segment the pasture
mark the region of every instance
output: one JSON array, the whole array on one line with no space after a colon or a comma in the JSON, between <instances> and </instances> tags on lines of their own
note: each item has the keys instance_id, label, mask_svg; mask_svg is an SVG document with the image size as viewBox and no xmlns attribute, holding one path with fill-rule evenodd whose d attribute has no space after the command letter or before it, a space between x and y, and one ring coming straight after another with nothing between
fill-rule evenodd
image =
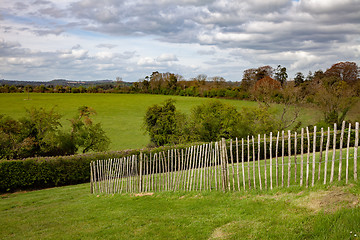
<instances>
[{"instance_id":1,"label":"pasture","mask_svg":"<svg viewBox=\"0 0 360 240\"><path fill-rule=\"evenodd\" d=\"M103 128L111 141L110 150L138 149L146 146L149 142L149 137L145 135L142 128L143 118L148 107L154 104L159 104L169 98L176 100L175 104L178 110L184 113L190 113L191 108L211 99L207 98L202 98L175 96L140 94L69 94L35 93L30 93L29 100L27 100L27 93L4 93L0 95L0 114L4 114L17 119L25 115L25 109L29 109L32 107L50 109L55 106L56 111L62 115L61 124L67 129L70 125L68 119L73 117L80 106L86 105L95 109L98 115L94 117L96 122L101 122ZM322 115L314 109L310 108L303 108L299 118L305 127L308 124L314 124ZM235 100L219 99L222 101L234 105L239 111L243 107L254 107L258 105L256 102ZM274 104L273 109L274 113L279 112L279 106Z\"/></svg>"}]
</instances>

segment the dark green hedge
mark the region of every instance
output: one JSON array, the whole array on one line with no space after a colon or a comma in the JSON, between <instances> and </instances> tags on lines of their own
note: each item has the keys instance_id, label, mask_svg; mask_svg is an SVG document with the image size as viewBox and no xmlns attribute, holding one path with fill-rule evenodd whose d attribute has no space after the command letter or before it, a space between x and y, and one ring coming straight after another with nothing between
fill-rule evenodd
<instances>
[{"instance_id":1,"label":"dark green hedge","mask_svg":"<svg viewBox=\"0 0 360 240\"><path fill-rule=\"evenodd\" d=\"M94 160L99 160L115 158L120 158L128 155L139 154L140 151L148 154L151 150L152 153L169 150L175 146L166 146L153 149L131 150L83 154L68 156L46 157L42 157L19 160L0 160L0 193L18 191L16 190L38 189L89 182L90 178L90 162ZM184 148L190 145L183 145L174 147L178 148Z\"/></svg>"}]
</instances>

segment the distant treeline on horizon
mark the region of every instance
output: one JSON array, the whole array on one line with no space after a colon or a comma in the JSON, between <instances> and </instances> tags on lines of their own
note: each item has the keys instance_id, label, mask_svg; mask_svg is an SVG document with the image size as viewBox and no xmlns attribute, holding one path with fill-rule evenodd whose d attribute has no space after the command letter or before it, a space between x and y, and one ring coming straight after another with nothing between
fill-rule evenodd
<instances>
[{"instance_id":1,"label":"distant treeline on horizon","mask_svg":"<svg viewBox=\"0 0 360 240\"><path fill-rule=\"evenodd\" d=\"M270 66L262 66L245 70L241 82L236 82L226 81L222 76L209 77L205 74L201 74L193 78L187 80L181 75L173 73L161 73L157 71L135 82L124 82L119 76L115 80L77 81L58 79L47 82L19 81L0 80L0 93L32 92L45 93L143 93L203 97L216 97L238 99L253 99L265 94L271 96L275 102L282 102L282 91L285 89L292 89L297 88L306 95L313 95L316 90L320 85L327 86L332 86L338 88L340 83L344 84L352 88L355 92L354 96L360 96L360 87L359 68L355 62L340 62L333 65L324 72L321 69L313 73L309 71L306 77L301 72L297 72L294 79L290 81L285 67L279 66L275 69Z\"/></svg>"}]
</instances>

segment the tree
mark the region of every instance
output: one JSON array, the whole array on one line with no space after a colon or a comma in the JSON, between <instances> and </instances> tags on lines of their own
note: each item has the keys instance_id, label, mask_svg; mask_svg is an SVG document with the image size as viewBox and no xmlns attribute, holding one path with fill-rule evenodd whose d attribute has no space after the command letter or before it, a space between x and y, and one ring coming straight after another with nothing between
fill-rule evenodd
<instances>
[{"instance_id":1,"label":"tree","mask_svg":"<svg viewBox=\"0 0 360 240\"><path fill-rule=\"evenodd\" d=\"M304 76L301 72L297 72L294 79L295 84L295 88L296 87L303 83L304 81Z\"/></svg>"},{"instance_id":2,"label":"tree","mask_svg":"<svg viewBox=\"0 0 360 240\"><path fill-rule=\"evenodd\" d=\"M337 123L338 125L342 123L346 116L348 112L356 101L354 98L354 92L351 86L344 81L339 81L338 77L333 76L331 77L326 77L322 79L322 83L318 85L317 89L317 93L315 96L315 103L319 106L323 113L325 123L330 124Z\"/></svg>"},{"instance_id":3,"label":"tree","mask_svg":"<svg viewBox=\"0 0 360 240\"><path fill-rule=\"evenodd\" d=\"M286 67L283 67L280 65L279 64L275 72L275 80L279 81L281 84L281 86L284 86L287 80L288 76L287 72L286 71Z\"/></svg>"},{"instance_id":4,"label":"tree","mask_svg":"<svg viewBox=\"0 0 360 240\"><path fill-rule=\"evenodd\" d=\"M243 78L241 84L241 88L245 91L246 91L252 88L255 84L255 83L261 79L262 79L267 76L272 77L273 73L273 69L271 66L265 65L267 66L262 66L255 69L255 68L245 70L243 76Z\"/></svg>"},{"instance_id":5,"label":"tree","mask_svg":"<svg viewBox=\"0 0 360 240\"><path fill-rule=\"evenodd\" d=\"M6 116L0 115L0 158L13 159L24 158L38 156L51 156L75 154L80 148L83 153L91 150L96 151L102 151L107 149L110 142L102 128L100 123L94 124L91 117L96 112L88 107L84 106L79 108L79 113L75 118L70 120L71 124L71 133L60 129L61 125L60 123L61 115L55 112L53 107L50 111L42 108L37 109L33 108L27 111L27 115L18 121Z\"/></svg>"},{"instance_id":6,"label":"tree","mask_svg":"<svg viewBox=\"0 0 360 240\"><path fill-rule=\"evenodd\" d=\"M358 80L359 76L359 69L356 63L354 62L340 62L333 65L328 69L326 70L325 75L327 77L336 77L340 79L342 81L344 81L349 84L353 84Z\"/></svg>"},{"instance_id":7,"label":"tree","mask_svg":"<svg viewBox=\"0 0 360 240\"><path fill-rule=\"evenodd\" d=\"M2 150L0 154L0 158L23 158L35 156L45 156L58 155L62 152L58 147L59 126L61 128L60 120L61 116L52 109L48 111L42 108L39 109L33 108L27 111L27 115L23 118L19 120L15 120L9 117L2 116L0 120L0 131L1 139L0 147Z\"/></svg>"},{"instance_id":8,"label":"tree","mask_svg":"<svg viewBox=\"0 0 360 240\"><path fill-rule=\"evenodd\" d=\"M271 100L277 91L278 92L281 88L281 84L277 81L268 76L267 76L262 79L258 81L257 81L252 90L252 91L253 96L257 99L255 100L263 102L268 106L273 101Z\"/></svg>"},{"instance_id":9,"label":"tree","mask_svg":"<svg viewBox=\"0 0 360 240\"><path fill-rule=\"evenodd\" d=\"M181 124L186 124L179 121L182 119L182 115L176 111L175 101L171 99L167 99L162 105L156 105L150 106L147 110L144 119L144 126L145 130L150 136L150 141L157 146L160 146L171 143L178 143L181 129Z\"/></svg>"},{"instance_id":10,"label":"tree","mask_svg":"<svg viewBox=\"0 0 360 240\"><path fill-rule=\"evenodd\" d=\"M189 122L190 122L189 127L191 133L191 138L196 141L205 141L209 142L211 141L220 140L222 137L227 138L234 137L238 135L238 113L235 107L231 105L225 104L217 100L212 100L200 105L193 108L191 114Z\"/></svg>"},{"instance_id":11,"label":"tree","mask_svg":"<svg viewBox=\"0 0 360 240\"><path fill-rule=\"evenodd\" d=\"M253 135L267 133L271 131L275 131L278 126L278 123L274 116L269 112L268 108L263 107L253 108L243 108L239 112L234 106L223 103L217 100L212 100L193 108L191 114L189 122L189 134L191 134L191 140L196 141L205 141L207 142L220 140L222 138L228 138L245 137L249 135Z\"/></svg>"},{"instance_id":12,"label":"tree","mask_svg":"<svg viewBox=\"0 0 360 240\"><path fill-rule=\"evenodd\" d=\"M78 110L78 115L73 118L69 120L71 124L71 128L70 141L72 141L75 148L75 152L80 149L83 153L87 152L91 150L96 151L103 151L107 150L110 143L109 139L106 135L100 123L94 124L90 116L96 115L96 111L90 107L86 106L81 106Z\"/></svg>"}]
</instances>

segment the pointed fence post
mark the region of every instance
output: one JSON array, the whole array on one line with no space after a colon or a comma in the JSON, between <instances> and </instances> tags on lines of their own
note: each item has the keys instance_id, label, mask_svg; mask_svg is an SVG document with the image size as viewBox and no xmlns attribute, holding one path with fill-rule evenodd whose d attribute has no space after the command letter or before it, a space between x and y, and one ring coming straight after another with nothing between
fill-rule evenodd
<instances>
[{"instance_id":1,"label":"pointed fence post","mask_svg":"<svg viewBox=\"0 0 360 240\"><path fill-rule=\"evenodd\" d=\"M342 153L343 143L344 135L345 125L345 121L343 121L342 124L340 140L340 144L339 159L339 164L338 181L342 180L341 179L342 167Z\"/></svg>"},{"instance_id":2,"label":"pointed fence post","mask_svg":"<svg viewBox=\"0 0 360 240\"><path fill-rule=\"evenodd\" d=\"M225 150L226 152L226 145L225 140L226 139L222 138L220 150L221 150L221 163L222 181L222 186L223 192L226 192L228 186L227 169L226 155Z\"/></svg>"},{"instance_id":3,"label":"pointed fence post","mask_svg":"<svg viewBox=\"0 0 360 240\"><path fill-rule=\"evenodd\" d=\"M314 187L315 177L316 155L316 128L318 127L314 126L313 144L313 150L312 167L312 187Z\"/></svg>"},{"instance_id":4,"label":"pointed fence post","mask_svg":"<svg viewBox=\"0 0 360 240\"><path fill-rule=\"evenodd\" d=\"M324 130L325 129L321 128L321 132L320 145L319 162L318 173L318 181L322 180L321 179L321 169L323 150L323 146L324 134Z\"/></svg>"},{"instance_id":5,"label":"pointed fence post","mask_svg":"<svg viewBox=\"0 0 360 240\"><path fill-rule=\"evenodd\" d=\"M281 182L281 187L284 187L284 156L285 146L284 131L282 131L282 153L281 166L282 164L281 173L281 178L282 184Z\"/></svg>"},{"instance_id":6,"label":"pointed fence post","mask_svg":"<svg viewBox=\"0 0 360 240\"><path fill-rule=\"evenodd\" d=\"M355 138L354 155L354 180L357 181L357 157L358 151L359 135L359 122L356 122L355 127Z\"/></svg>"},{"instance_id":7,"label":"pointed fence post","mask_svg":"<svg viewBox=\"0 0 360 240\"><path fill-rule=\"evenodd\" d=\"M330 131L330 127L328 127L327 138L326 146L325 155L325 159L324 174L324 184L326 184L327 178L327 173L328 159L328 155L330 143L330 135L331 135Z\"/></svg>"},{"instance_id":8,"label":"pointed fence post","mask_svg":"<svg viewBox=\"0 0 360 240\"><path fill-rule=\"evenodd\" d=\"M143 191L142 186L142 170L143 156L142 152L140 152L140 156L139 167L139 192L142 192Z\"/></svg>"},{"instance_id":9,"label":"pointed fence post","mask_svg":"<svg viewBox=\"0 0 360 240\"><path fill-rule=\"evenodd\" d=\"M236 138L236 154L237 170L237 181L238 191L240 191L240 182L239 169L240 161L239 163L239 158L238 143L238 138Z\"/></svg>"},{"instance_id":10,"label":"pointed fence post","mask_svg":"<svg viewBox=\"0 0 360 240\"><path fill-rule=\"evenodd\" d=\"M252 140L253 152L253 177L254 189L256 189L256 172L255 168L256 170L255 165L256 161L255 148L255 143L254 136L252 136Z\"/></svg>"},{"instance_id":11,"label":"pointed fence post","mask_svg":"<svg viewBox=\"0 0 360 240\"><path fill-rule=\"evenodd\" d=\"M330 183L334 182L333 181L334 175L335 162L336 154L336 139L337 131L337 127L336 123L334 123L334 127L333 142L333 148L332 163L331 168Z\"/></svg>"},{"instance_id":12,"label":"pointed fence post","mask_svg":"<svg viewBox=\"0 0 360 240\"><path fill-rule=\"evenodd\" d=\"M261 144L260 145L261 137L259 133L258 136L258 170L259 180L259 184L260 190L262 190L262 186L261 171L260 160Z\"/></svg>"},{"instance_id":13,"label":"pointed fence post","mask_svg":"<svg viewBox=\"0 0 360 240\"><path fill-rule=\"evenodd\" d=\"M267 155L266 155L267 153L266 148L267 150L266 139L266 134L264 134L264 185L266 190L267 188Z\"/></svg>"},{"instance_id":14,"label":"pointed fence post","mask_svg":"<svg viewBox=\"0 0 360 240\"><path fill-rule=\"evenodd\" d=\"M288 182L287 187L290 187L291 173L291 132L292 131L288 130Z\"/></svg>"},{"instance_id":15,"label":"pointed fence post","mask_svg":"<svg viewBox=\"0 0 360 240\"><path fill-rule=\"evenodd\" d=\"M233 143L231 138L230 141L230 154L232 169L232 183L233 187L232 188L234 192L235 190L235 173L234 164L233 153L233 149L232 145Z\"/></svg>"},{"instance_id":16,"label":"pointed fence post","mask_svg":"<svg viewBox=\"0 0 360 240\"><path fill-rule=\"evenodd\" d=\"M269 148L270 154L270 189L273 189L273 178L272 180L273 176L272 173L273 169L272 154L272 132L270 132L270 144Z\"/></svg>"},{"instance_id":17,"label":"pointed fence post","mask_svg":"<svg viewBox=\"0 0 360 240\"><path fill-rule=\"evenodd\" d=\"M306 188L308 188L309 184L309 170L310 154L310 140L309 129L310 128L306 127L307 139L308 146L306 167Z\"/></svg>"},{"instance_id":18,"label":"pointed fence post","mask_svg":"<svg viewBox=\"0 0 360 240\"><path fill-rule=\"evenodd\" d=\"M276 177L276 187L280 186L278 184L278 176L279 168L278 157L278 153L279 137L280 133L278 130L276 141L276 148L275 153L276 167L275 171Z\"/></svg>"},{"instance_id":19,"label":"pointed fence post","mask_svg":"<svg viewBox=\"0 0 360 240\"><path fill-rule=\"evenodd\" d=\"M247 156L247 160L248 166L247 164L248 174L248 179L249 189L251 189L251 183L250 168L250 140L248 135L247 138L247 151L248 149L247 154L248 152Z\"/></svg>"},{"instance_id":20,"label":"pointed fence post","mask_svg":"<svg viewBox=\"0 0 360 240\"><path fill-rule=\"evenodd\" d=\"M294 135L294 180L296 184L297 181L297 163L298 165L297 160L297 132L295 132Z\"/></svg>"},{"instance_id":21,"label":"pointed fence post","mask_svg":"<svg viewBox=\"0 0 360 240\"><path fill-rule=\"evenodd\" d=\"M302 128L301 131L301 159L300 174L300 186L304 185L303 184L303 169L304 165L303 167L304 158L303 154L304 140L304 128Z\"/></svg>"},{"instance_id":22,"label":"pointed fence post","mask_svg":"<svg viewBox=\"0 0 360 240\"><path fill-rule=\"evenodd\" d=\"M346 160L346 185L348 182L349 166L349 153L350 143L351 127L351 123L349 123L348 137L347 141L347 145Z\"/></svg>"}]
</instances>

